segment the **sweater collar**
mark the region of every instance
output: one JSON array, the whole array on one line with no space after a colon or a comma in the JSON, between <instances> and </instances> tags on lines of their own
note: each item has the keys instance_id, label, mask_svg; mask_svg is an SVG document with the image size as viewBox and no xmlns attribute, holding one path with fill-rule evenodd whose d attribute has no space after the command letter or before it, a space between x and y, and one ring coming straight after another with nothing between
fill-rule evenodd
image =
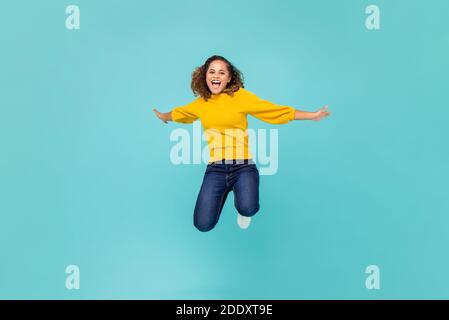
<instances>
[{"instance_id":1,"label":"sweater collar","mask_svg":"<svg viewBox=\"0 0 449 320\"><path fill-rule=\"evenodd\" d=\"M209 99L213 101L221 101L232 97L226 93L223 93L223 92L219 94L211 94L210 98ZM235 92L234 91L234 96L242 91L242 88L238 88L240 89Z\"/></svg>"}]
</instances>

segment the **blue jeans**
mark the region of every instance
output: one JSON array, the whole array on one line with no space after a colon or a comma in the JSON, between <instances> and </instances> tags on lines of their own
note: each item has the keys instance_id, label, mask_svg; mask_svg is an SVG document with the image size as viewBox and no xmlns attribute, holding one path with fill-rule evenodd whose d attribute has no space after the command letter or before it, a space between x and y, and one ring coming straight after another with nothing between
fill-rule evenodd
<instances>
[{"instance_id":1,"label":"blue jeans","mask_svg":"<svg viewBox=\"0 0 449 320\"><path fill-rule=\"evenodd\" d=\"M250 217L257 213L259 209L259 172L254 161L250 159L243 160L234 160L234 163L225 163L221 161L208 164L204 176L202 184L195 207L194 214L194 224L197 229L204 232L212 230L218 222L220 215L229 192L234 191L234 204L238 212L244 216Z\"/></svg>"}]
</instances>

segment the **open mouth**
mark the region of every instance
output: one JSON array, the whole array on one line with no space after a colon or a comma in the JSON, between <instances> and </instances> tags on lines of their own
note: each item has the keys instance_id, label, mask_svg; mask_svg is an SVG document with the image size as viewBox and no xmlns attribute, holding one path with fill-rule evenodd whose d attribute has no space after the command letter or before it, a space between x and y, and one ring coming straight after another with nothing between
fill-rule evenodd
<instances>
[{"instance_id":1,"label":"open mouth","mask_svg":"<svg viewBox=\"0 0 449 320\"><path fill-rule=\"evenodd\" d=\"M212 88L217 89L220 87L221 83L221 81L217 80L212 80L211 84L212 86Z\"/></svg>"}]
</instances>

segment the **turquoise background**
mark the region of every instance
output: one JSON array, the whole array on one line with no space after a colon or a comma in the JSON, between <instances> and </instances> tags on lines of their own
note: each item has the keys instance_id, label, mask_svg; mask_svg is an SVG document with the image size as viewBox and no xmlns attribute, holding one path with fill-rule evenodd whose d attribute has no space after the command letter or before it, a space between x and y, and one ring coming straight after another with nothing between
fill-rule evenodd
<instances>
[{"instance_id":1,"label":"turquoise background","mask_svg":"<svg viewBox=\"0 0 449 320\"><path fill-rule=\"evenodd\" d=\"M403 0L281 1L152 1L84 0L70 1L2 1L0 15L0 298L53 299L432 299L449 298L449 206L448 187L449 174L448 121L449 48L448 1L407 1ZM279 169L275 176L261 176L261 209L248 230L238 229L232 194L228 199L216 230L200 234L192 225L193 208L204 172L205 164L173 166L170 161L170 132L177 127L191 130L191 126L160 122L151 111L154 106L163 112L191 101L190 72L212 54L223 54L245 74L246 88L271 101L311 112L328 103L333 115L319 122L298 121L281 126L271 126L251 117L251 128L279 128ZM365 29L365 8L374 3L381 9L381 30L372 31ZM77 264L81 271L81 290L65 289L66 265ZM65 29L66 7L74 3L81 9L81 30ZM365 268L373 263L381 269L381 290L367 290Z\"/></svg>"}]
</instances>

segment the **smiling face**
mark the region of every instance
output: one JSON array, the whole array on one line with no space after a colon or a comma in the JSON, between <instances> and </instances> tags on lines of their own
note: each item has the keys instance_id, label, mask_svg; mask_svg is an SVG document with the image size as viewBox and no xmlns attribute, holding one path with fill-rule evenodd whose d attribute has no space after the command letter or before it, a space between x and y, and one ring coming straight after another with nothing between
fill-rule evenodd
<instances>
[{"instance_id":1,"label":"smiling face","mask_svg":"<svg viewBox=\"0 0 449 320\"><path fill-rule=\"evenodd\" d=\"M225 89L227 85L231 80L231 76L229 72L228 67L226 63L220 60L215 60L210 63L208 70L206 72L206 79L207 85L212 94L217 94L221 93Z\"/></svg>"}]
</instances>

